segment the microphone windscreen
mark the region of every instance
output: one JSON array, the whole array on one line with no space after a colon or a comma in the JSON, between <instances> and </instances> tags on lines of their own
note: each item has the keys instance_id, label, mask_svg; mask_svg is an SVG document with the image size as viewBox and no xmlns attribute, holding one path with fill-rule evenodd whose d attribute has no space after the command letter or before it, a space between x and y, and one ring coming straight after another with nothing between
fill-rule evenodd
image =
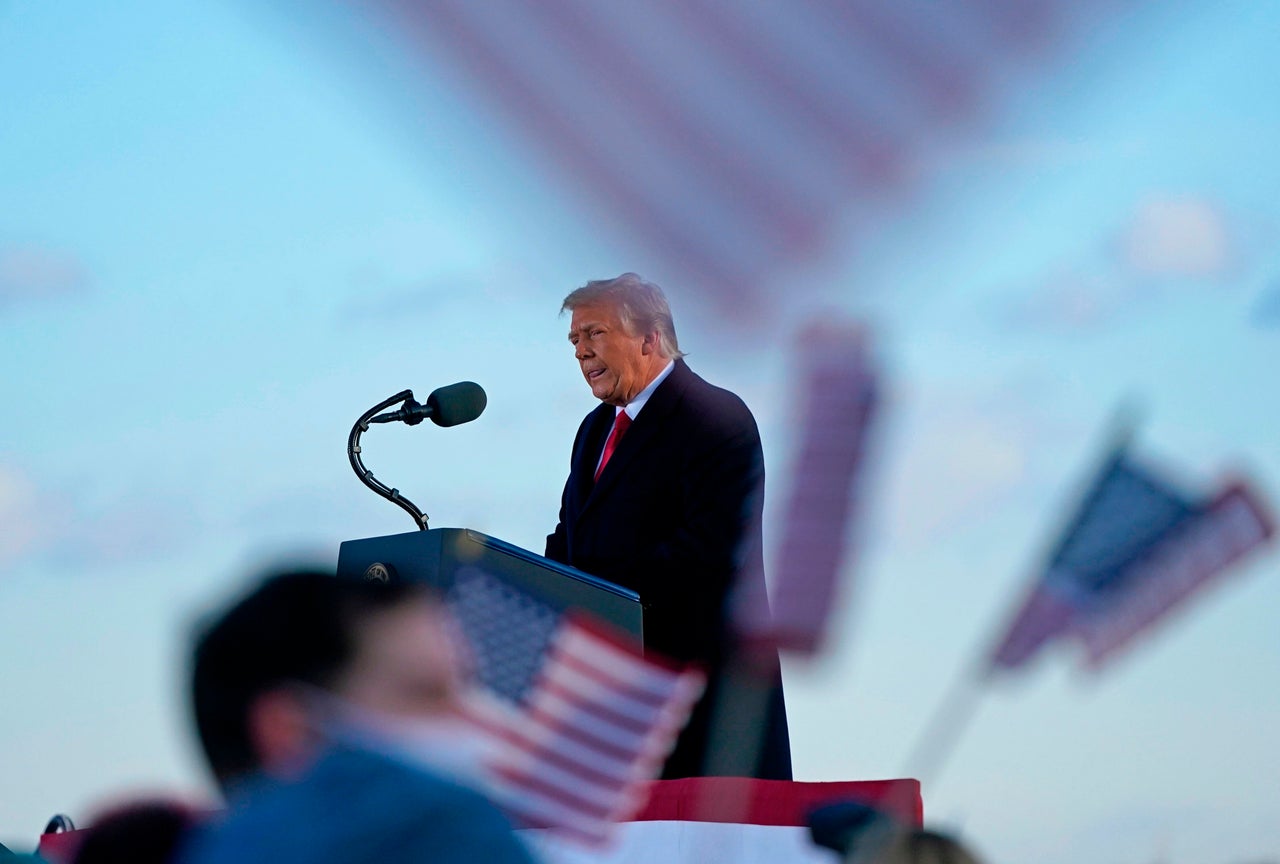
<instances>
[{"instance_id":1,"label":"microphone windscreen","mask_svg":"<svg viewBox=\"0 0 1280 864\"><path fill-rule=\"evenodd\" d=\"M431 419L437 426L448 427L472 421L481 415L487 404L487 397L484 390L474 382L464 381L438 388L429 395L426 403L432 410Z\"/></svg>"}]
</instances>

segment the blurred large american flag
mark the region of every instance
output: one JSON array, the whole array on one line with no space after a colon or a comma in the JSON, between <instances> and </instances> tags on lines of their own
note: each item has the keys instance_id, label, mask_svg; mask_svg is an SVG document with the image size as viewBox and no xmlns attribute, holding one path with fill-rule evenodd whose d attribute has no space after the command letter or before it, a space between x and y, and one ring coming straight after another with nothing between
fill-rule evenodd
<instances>
[{"instance_id":1,"label":"blurred large american flag","mask_svg":"<svg viewBox=\"0 0 1280 864\"><path fill-rule=\"evenodd\" d=\"M646 273L698 286L722 313L757 314L769 280L797 263L822 258L844 234L852 213L877 220L907 196L926 148L990 115L1006 85L1032 79L1038 67L1125 3L1116 0L951 0L654 0L644 3L596 3L585 0L430 0L376 0L344 6L348 13L386 37L382 45L408 58L421 82L447 67L551 174L643 261ZM299 15L314 8L295 3Z\"/></svg>"}]
</instances>

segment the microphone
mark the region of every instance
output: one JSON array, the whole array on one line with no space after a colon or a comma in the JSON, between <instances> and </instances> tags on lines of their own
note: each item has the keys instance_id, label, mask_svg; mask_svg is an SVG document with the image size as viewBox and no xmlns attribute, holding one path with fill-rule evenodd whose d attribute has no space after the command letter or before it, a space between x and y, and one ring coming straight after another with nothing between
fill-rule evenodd
<instances>
[{"instance_id":1,"label":"microphone","mask_svg":"<svg viewBox=\"0 0 1280 864\"><path fill-rule=\"evenodd\" d=\"M487 404L486 392L477 384L466 380L436 389L428 397L425 404L420 404L410 395L399 410L371 417L369 423L404 422L409 425L416 425L428 417L438 426L449 427L473 421L482 414Z\"/></svg>"}]
</instances>

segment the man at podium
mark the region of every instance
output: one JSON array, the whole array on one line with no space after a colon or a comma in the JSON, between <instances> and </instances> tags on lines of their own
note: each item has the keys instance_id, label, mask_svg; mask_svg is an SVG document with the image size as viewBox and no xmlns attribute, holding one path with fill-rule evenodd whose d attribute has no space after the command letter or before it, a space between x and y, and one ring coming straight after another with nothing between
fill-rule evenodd
<instances>
[{"instance_id":1,"label":"man at podium","mask_svg":"<svg viewBox=\"0 0 1280 864\"><path fill-rule=\"evenodd\" d=\"M662 290L631 272L613 279L593 281L567 295L561 308L571 313L569 337L585 381L602 404L586 416L576 434L557 527L547 539L546 556L637 591L644 607L646 650L681 661L705 664L709 674L708 689L664 767L663 779L704 775L734 764L731 773L774 779L791 779L790 753L780 676L773 672L766 709L744 736L731 736L712 729L715 701L728 686L734 651L726 617L727 600L736 583L764 579L760 539L764 470L759 432L750 410L737 395L706 382L688 367L678 346L671 311ZM742 748L746 761L708 752L711 746Z\"/></svg>"}]
</instances>

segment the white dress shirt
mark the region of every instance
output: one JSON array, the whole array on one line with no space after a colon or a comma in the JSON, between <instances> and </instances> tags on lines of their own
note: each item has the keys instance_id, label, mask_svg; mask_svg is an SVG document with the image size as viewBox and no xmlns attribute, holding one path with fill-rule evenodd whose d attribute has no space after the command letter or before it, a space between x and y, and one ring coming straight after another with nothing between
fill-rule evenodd
<instances>
[{"instance_id":1,"label":"white dress shirt","mask_svg":"<svg viewBox=\"0 0 1280 864\"><path fill-rule=\"evenodd\" d=\"M615 409L615 423L618 412L625 411L632 422L636 420L640 412L651 396L657 388L673 370L675 361L671 360L657 376L633 399L626 406ZM595 469L598 473L603 459L603 449Z\"/></svg>"}]
</instances>

